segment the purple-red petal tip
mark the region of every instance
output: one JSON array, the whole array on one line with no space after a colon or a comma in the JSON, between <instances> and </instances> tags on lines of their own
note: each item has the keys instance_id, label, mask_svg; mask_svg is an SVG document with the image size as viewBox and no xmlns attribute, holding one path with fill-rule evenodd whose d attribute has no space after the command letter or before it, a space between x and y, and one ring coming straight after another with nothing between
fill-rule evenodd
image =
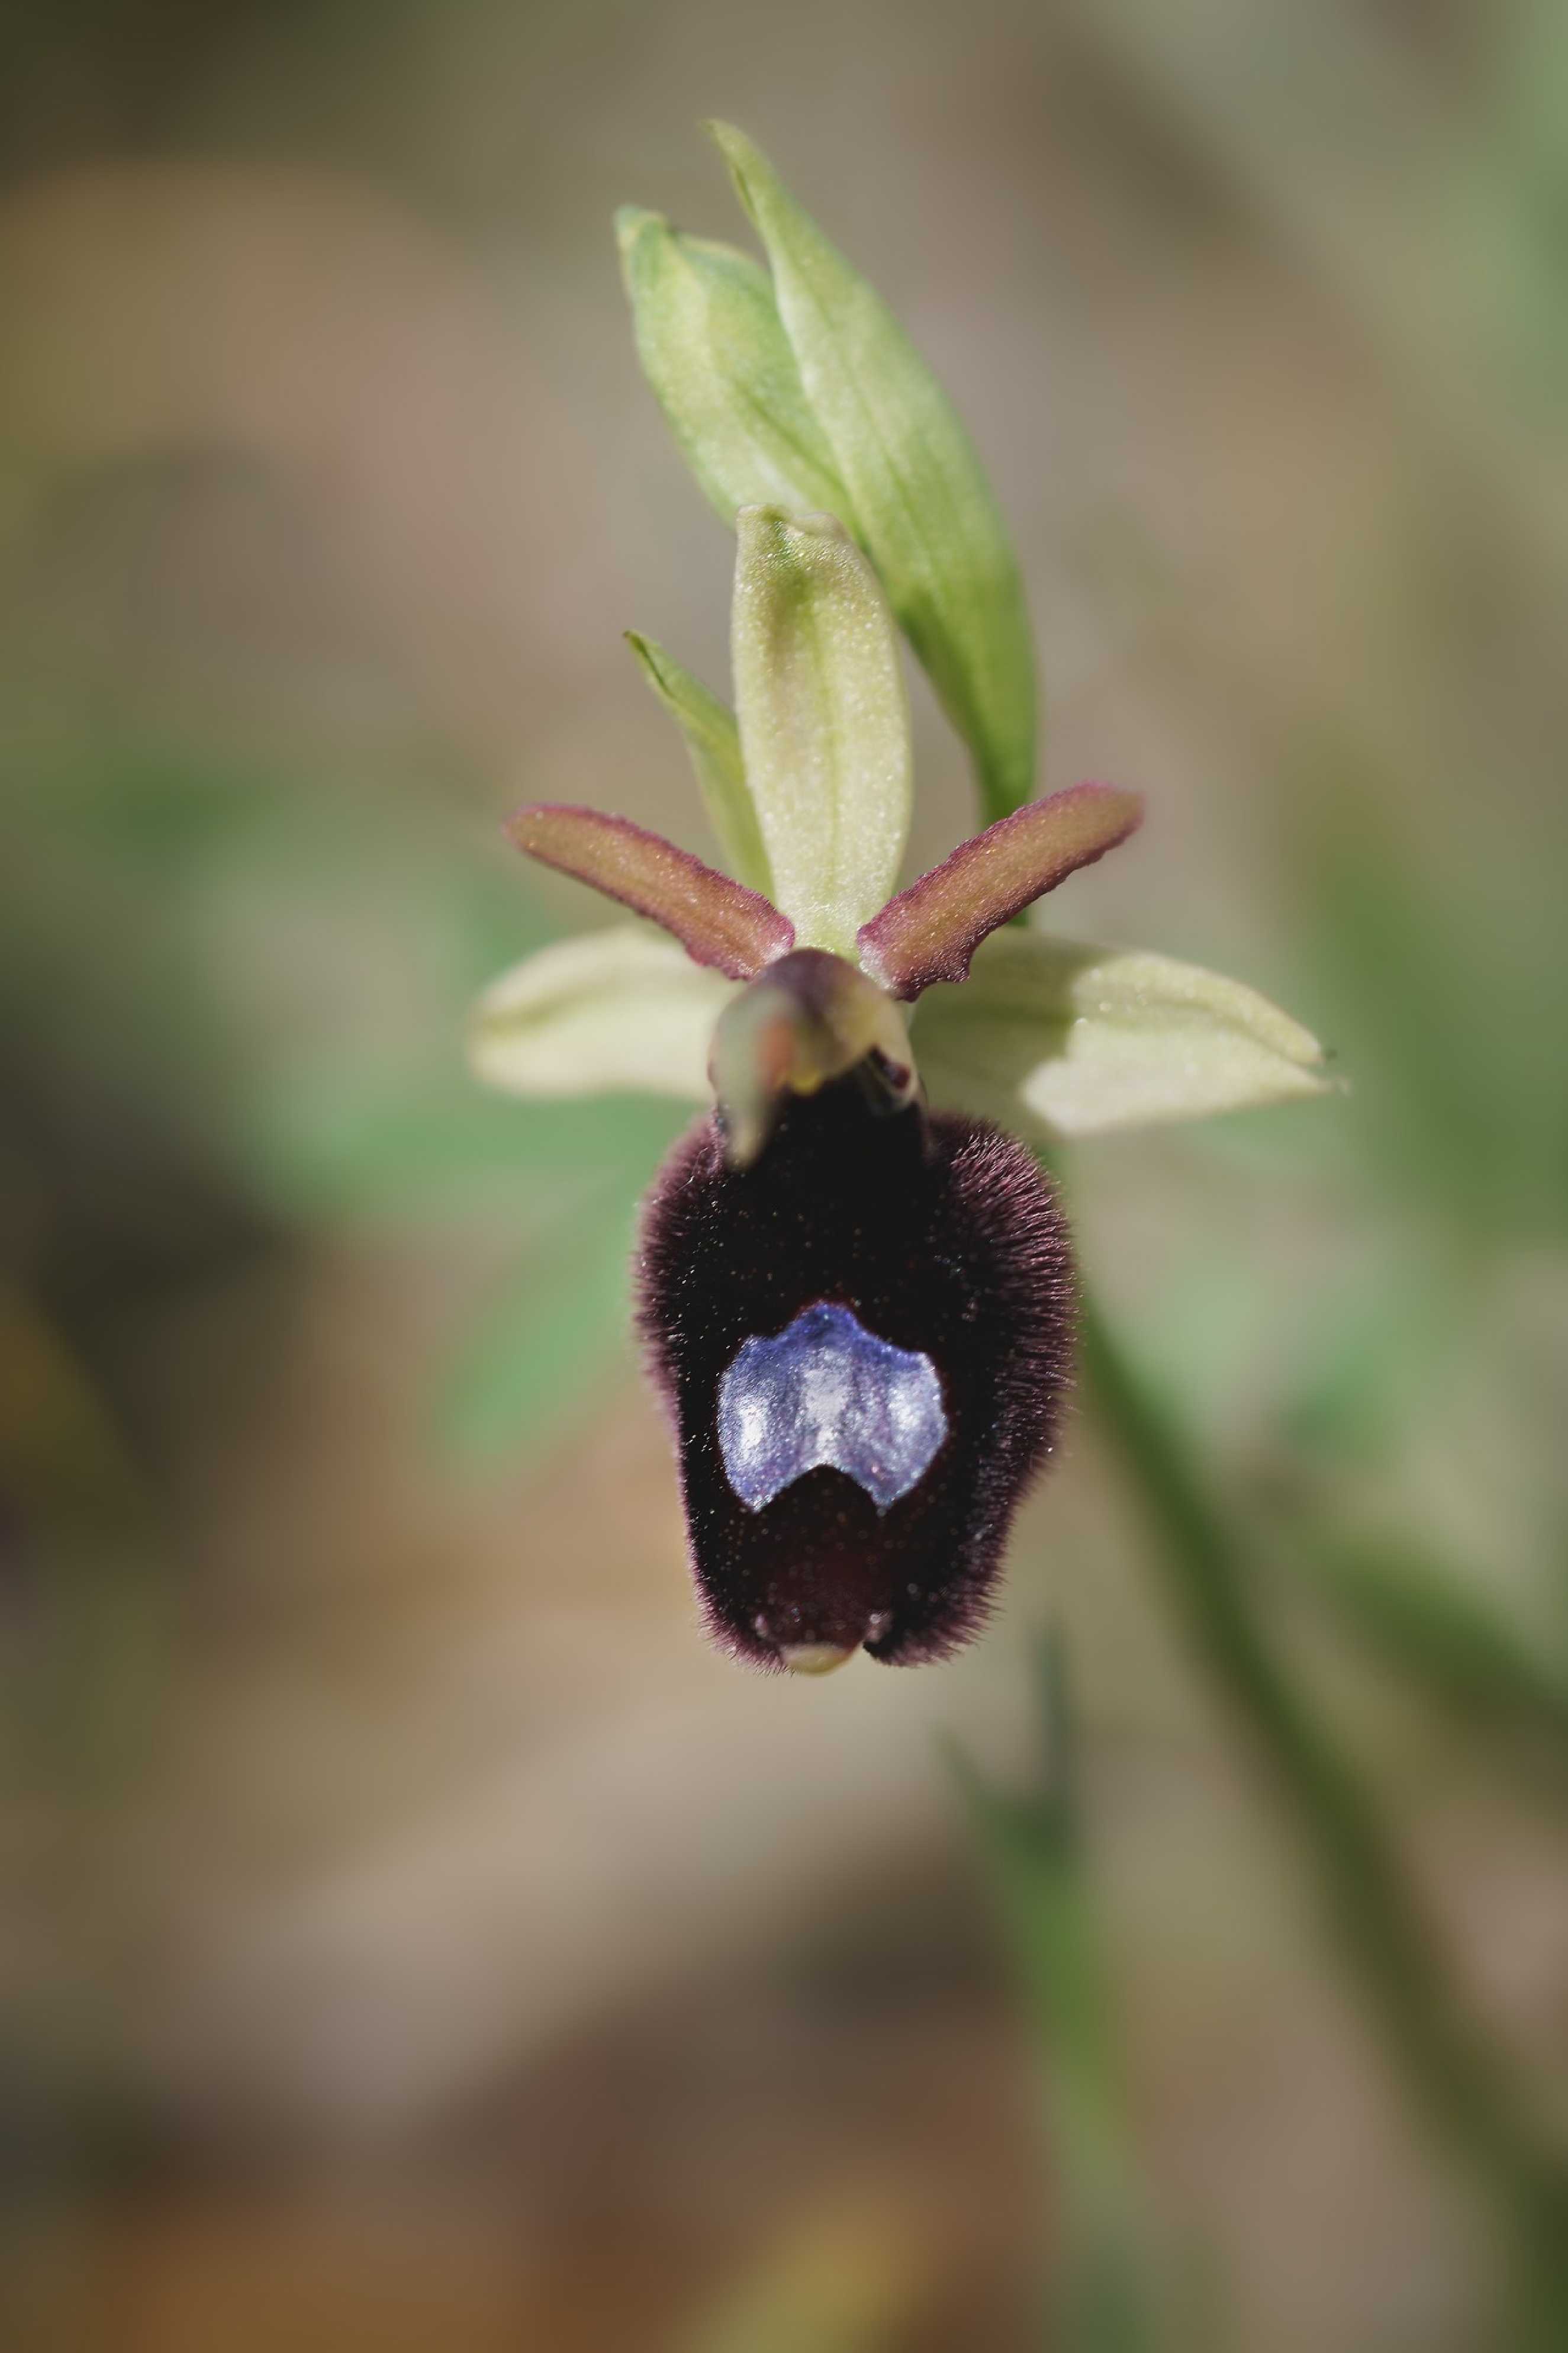
<instances>
[{"instance_id":1,"label":"purple-red petal tip","mask_svg":"<svg viewBox=\"0 0 1568 2353\"><path fill-rule=\"evenodd\" d=\"M508 836L528 855L589 885L670 933L695 961L737 980L747 980L794 946L794 924L765 898L628 818L578 806L541 804L521 807L507 822Z\"/></svg>"},{"instance_id":2,"label":"purple-red petal tip","mask_svg":"<svg viewBox=\"0 0 1568 2353\"><path fill-rule=\"evenodd\" d=\"M896 997L910 1000L936 981L958 982L966 977L974 951L988 935L1080 868L1094 862L1130 836L1142 820L1142 797L1115 786L1087 782L1030 803L963 843L945 860L889 902L859 931L858 941L863 969Z\"/></svg>"}]
</instances>

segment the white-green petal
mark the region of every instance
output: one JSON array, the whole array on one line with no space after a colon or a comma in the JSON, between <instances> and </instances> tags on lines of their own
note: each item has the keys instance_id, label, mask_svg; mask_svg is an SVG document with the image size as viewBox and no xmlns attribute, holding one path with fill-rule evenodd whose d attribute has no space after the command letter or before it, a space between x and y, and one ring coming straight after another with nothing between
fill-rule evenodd
<instances>
[{"instance_id":1,"label":"white-green petal","mask_svg":"<svg viewBox=\"0 0 1568 2353\"><path fill-rule=\"evenodd\" d=\"M773 879L773 902L795 923L797 944L855 957L857 933L893 892L908 836L912 794L909 718L896 633L878 576L841 523L831 515L794 515L754 506L740 511L731 643L743 767Z\"/></svg>"},{"instance_id":2,"label":"white-green petal","mask_svg":"<svg viewBox=\"0 0 1568 2353\"><path fill-rule=\"evenodd\" d=\"M707 1061L713 1027L736 986L694 963L677 944L639 927L616 927L556 942L511 967L486 987L473 1008L468 1039L469 1066L485 1083L519 1095L550 1098L634 1092L705 1102L710 1099Z\"/></svg>"},{"instance_id":3,"label":"white-green petal","mask_svg":"<svg viewBox=\"0 0 1568 2353\"><path fill-rule=\"evenodd\" d=\"M1006 815L1035 793L1036 691L1033 641L1018 567L986 475L951 401L886 304L797 204L760 152L739 130L710 124L772 264L774 300L811 410L824 434L854 512L836 507L873 558L900 621L953 723L973 752L988 820Z\"/></svg>"},{"instance_id":4,"label":"white-green petal","mask_svg":"<svg viewBox=\"0 0 1568 2353\"><path fill-rule=\"evenodd\" d=\"M753 259L731 246L678 232L661 215L629 206L616 213L616 231L642 368L705 495L727 524L742 504L767 503L846 513L848 501L826 437L808 405L791 345L779 319L770 278Z\"/></svg>"},{"instance_id":5,"label":"white-green petal","mask_svg":"<svg viewBox=\"0 0 1568 2353\"><path fill-rule=\"evenodd\" d=\"M977 952L965 985L932 987L921 1000L914 1028L915 1052L931 1097L1056 1137L1081 1136L1320 1094L1332 1086L1318 1040L1258 991L1204 969L1152 954L1086 946L1017 929L995 934Z\"/></svg>"}]
</instances>

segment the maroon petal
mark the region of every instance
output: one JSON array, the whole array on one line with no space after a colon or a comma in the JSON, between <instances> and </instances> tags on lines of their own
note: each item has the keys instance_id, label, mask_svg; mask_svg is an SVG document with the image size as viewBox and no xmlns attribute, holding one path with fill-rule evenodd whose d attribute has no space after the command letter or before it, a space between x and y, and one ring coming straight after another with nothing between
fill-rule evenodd
<instances>
[{"instance_id":1,"label":"maroon petal","mask_svg":"<svg viewBox=\"0 0 1568 2353\"><path fill-rule=\"evenodd\" d=\"M712 966L731 979L746 980L794 946L794 925L770 902L656 834L625 818L584 807L536 804L521 809L508 821L507 831L520 849L541 861L590 885L673 934L697 964Z\"/></svg>"},{"instance_id":2,"label":"maroon petal","mask_svg":"<svg viewBox=\"0 0 1568 2353\"><path fill-rule=\"evenodd\" d=\"M919 1111L879 1114L852 1075L809 1097L792 1097L767 1150L747 1169L729 1166L716 1123L705 1119L673 1150L647 1202L641 1232L639 1319L652 1370L675 1422L692 1566L712 1634L731 1652L764 1667L822 1667L863 1648L887 1664L940 1660L973 1636L985 1619L1015 1509L1051 1450L1070 1372L1075 1292L1066 1225L1049 1184L1017 1141L976 1121ZM874 1382L886 1364L893 1418L933 1375L941 1391L940 1427L906 1462L879 1466L868 1457L865 1417L850 1448L784 1446L784 1464L752 1488L725 1431L726 1388L756 1353L787 1354L822 1324L847 1336L855 1374Z\"/></svg>"},{"instance_id":3,"label":"maroon petal","mask_svg":"<svg viewBox=\"0 0 1568 2353\"><path fill-rule=\"evenodd\" d=\"M949 858L887 903L858 934L862 967L897 998L910 1000L933 982L964 980L974 951L988 935L1079 868L1093 862L1129 836L1142 820L1142 797L1110 786L1090 783L1070 787L1020 808L959 846Z\"/></svg>"}]
</instances>

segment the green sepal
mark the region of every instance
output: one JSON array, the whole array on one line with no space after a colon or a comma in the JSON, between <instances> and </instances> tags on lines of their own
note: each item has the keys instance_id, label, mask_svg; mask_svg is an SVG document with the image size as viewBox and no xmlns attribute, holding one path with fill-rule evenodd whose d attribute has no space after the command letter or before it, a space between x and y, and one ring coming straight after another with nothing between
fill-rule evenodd
<instances>
[{"instance_id":1,"label":"green sepal","mask_svg":"<svg viewBox=\"0 0 1568 2353\"><path fill-rule=\"evenodd\" d=\"M912 790L909 719L896 635L877 575L839 522L831 515L789 515L771 508L749 507L740 512L731 648L744 770L774 881L773 902L795 924L796 944L855 958L857 931L886 902L895 883L908 836Z\"/></svg>"},{"instance_id":2,"label":"green sepal","mask_svg":"<svg viewBox=\"0 0 1568 2353\"><path fill-rule=\"evenodd\" d=\"M767 273L750 256L728 245L679 233L662 215L626 206L616 214L616 232L642 368L704 493L728 525L742 504L767 503L845 513L849 501L823 429L811 411Z\"/></svg>"},{"instance_id":3,"label":"green sepal","mask_svg":"<svg viewBox=\"0 0 1568 2353\"><path fill-rule=\"evenodd\" d=\"M772 264L773 298L808 402L848 495L849 509L836 507L873 558L900 621L975 762L987 820L1004 817L1033 796L1035 773L1036 688L1032 635L1019 572L988 478L951 402L890 311L791 196L761 153L737 129L710 124Z\"/></svg>"},{"instance_id":4,"label":"green sepal","mask_svg":"<svg viewBox=\"0 0 1568 2353\"><path fill-rule=\"evenodd\" d=\"M771 868L746 781L736 722L730 709L654 641L628 630L626 638L649 687L681 730L708 817L731 876L769 899L773 894Z\"/></svg>"},{"instance_id":5,"label":"green sepal","mask_svg":"<svg viewBox=\"0 0 1568 2353\"><path fill-rule=\"evenodd\" d=\"M736 993L732 984L697 965L673 942L639 927L619 926L558 941L500 974L482 993L473 1008L468 1029L468 1060L477 1078L504 1092L532 1098L565 1098L619 1092L652 1093L700 1103L710 1100L707 1067L711 1034L719 1016Z\"/></svg>"},{"instance_id":6,"label":"green sepal","mask_svg":"<svg viewBox=\"0 0 1568 2353\"><path fill-rule=\"evenodd\" d=\"M1258 992L1218 975L1156 955L1091 947L1016 928L995 934L979 949L962 987L934 987L921 999L914 1028L915 1049L932 1101L954 1104L1047 1139L1098 1134L1321 1094L1332 1088L1317 1039Z\"/></svg>"}]
</instances>

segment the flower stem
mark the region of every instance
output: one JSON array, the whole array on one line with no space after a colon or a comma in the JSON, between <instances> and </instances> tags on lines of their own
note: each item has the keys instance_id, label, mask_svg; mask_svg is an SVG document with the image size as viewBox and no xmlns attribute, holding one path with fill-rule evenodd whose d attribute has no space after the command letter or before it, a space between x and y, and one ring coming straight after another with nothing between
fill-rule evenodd
<instances>
[{"instance_id":1,"label":"flower stem","mask_svg":"<svg viewBox=\"0 0 1568 2353\"><path fill-rule=\"evenodd\" d=\"M1239 1543L1162 1407L1121 1354L1090 1299L1083 1303L1082 1353L1089 1395L1120 1449L1154 1535L1166 1592L1188 1644L1224 1696L1295 1816L1347 1965L1410 2094L1499 2208L1522 2265L1532 2320L1544 2343L1567 2343L1568 2310L1568 2162L1542 2137L1449 1978L1438 1944L1405 1877L1396 1846L1374 1799L1331 1734L1316 1718L1254 1605Z\"/></svg>"}]
</instances>

